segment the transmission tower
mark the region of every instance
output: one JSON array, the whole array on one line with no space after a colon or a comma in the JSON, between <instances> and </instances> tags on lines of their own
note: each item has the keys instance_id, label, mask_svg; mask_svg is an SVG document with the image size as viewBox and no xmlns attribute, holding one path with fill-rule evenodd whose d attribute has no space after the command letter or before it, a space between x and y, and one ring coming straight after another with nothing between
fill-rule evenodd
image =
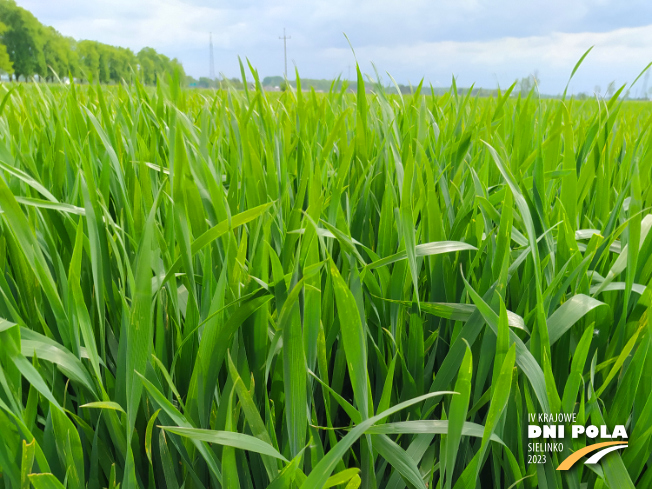
<instances>
[{"instance_id":1,"label":"transmission tower","mask_svg":"<svg viewBox=\"0 0 652 489\"><path fill-rule=\"evenodd\" d=\"M214 57L213 50L212 35L212 31L209 35L209 78L212 80L216 79L215 78L215 74Z\"/></svg>"},{"instance_id":2,"label":"transmission tower","mask_svg":"<svg viewBox=\"0 0 652 489\"><path fill-rule=\"evenodd\" d=\"M284 27L284 32L282 37L279 37L280 40L281 38L284 42L284 58L285 64L284 62L285 70L285 80L287 80L287 40L292 38L290 36L286 36L285 28Z\"/></svg>"}]
</instances>

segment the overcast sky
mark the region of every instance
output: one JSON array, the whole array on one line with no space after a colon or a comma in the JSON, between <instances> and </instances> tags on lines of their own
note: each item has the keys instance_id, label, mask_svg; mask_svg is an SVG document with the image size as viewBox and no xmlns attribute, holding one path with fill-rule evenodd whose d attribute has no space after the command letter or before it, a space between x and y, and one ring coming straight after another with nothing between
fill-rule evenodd
<instances>
[{"instance_id":1,"label":"overcast sky","mask_svg":"<svg viewBox=\"0 0 652 489\"><path fill-rule=\"evenodd\" d=\"M147 45L182 62L188 74L198 77L209 74L209 34L212 30L216 71L230 77L239 75L237 56L247 57L262 76L283 75L283 42L278 38L287 27L289 72L296 65L301 76L307 78L332 78L340 74L345 78L356 61L343 33L347 34L364 73L373 74L372 61L387 82L387 71L400 83L417 83L422 78L436 86L449 86L452 74L456 76L459 86L506 87L516 79L538 71L541 92L554 94L562 91L575 63L589 46L596 45L571 84L571 91L593 93L598 85L604 92L611 81L621 84L632 81L652 59L652 3L648 0L404 0L399 2L379 0L221 0L17 0L18 4L33 12L41 22L53 26L65 35L128 47L136 51ZM633 91L636 95L644 86L643 78Z\"/></svg>"}]
</instances>

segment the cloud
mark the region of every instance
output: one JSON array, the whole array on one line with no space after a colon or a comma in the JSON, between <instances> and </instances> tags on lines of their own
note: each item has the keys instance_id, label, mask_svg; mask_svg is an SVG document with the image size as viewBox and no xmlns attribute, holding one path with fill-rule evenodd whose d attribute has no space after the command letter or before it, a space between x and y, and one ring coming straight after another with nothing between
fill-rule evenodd
<instances>
[{"instance_id":1,"label":"cloud","mask_svg":"<svg viewBox=\"0 0 652 489\"><path fill-rule=\"evenodd\" d=\"M448 84L452 74L458 75L462 84L476 83L483 86L507 85L537 69L542 79L542 90L553 93L561 92L575 62L590 45L596 46L574 81L573 88L586 91L612 80L632 80L651 57L652 3L640 0L617 1L613 0L556 0L523 2L519 0L405 0L399 4L388 0L320 0L309 2L294 0L103 0L91 2L79 0L18 0L20 5L30 10L44 23L52 25L65 35L125 46L137 51L147 45L182 61L188 73L198 77L208 73L208 33L212 31L216 68L229 76L239 75L237 56L248 57L263 76L281 74L283 70L282 42L278 38L286 26L291 39L288 43L288 61L296 64L304 77L331 77L341 73L347 75L353 56L342 33L346 32L365 71L372 72L371 61L383 72L387 69L399 82L416 81L423 77L435 85Z\"/></svg>"},{"instance_id":2,"label":"cloud","mask_svg":"<svg viewBox=\"0 0 652 489\"><path fill-rule=\"evenodd\" d=\"M437 85L447 84L454 73L465 86L475 82L482 86L495 86L497 82L508 85L515 79L537 71L542 80L542 91L552 93L561 92L575 64L589 47L594 46L593 50L584 62L573 81L573 86L581 90L593 89L594 85L602 83L604 88L612 80L632 82L652 58L649 48L652 43L652 25L642 27L624 28L602 33L563 33L555 32L545 36L507 37L486 41L459 42L455 41L425 42L388 47L378 46L368 46L356 50L358 60L372 61L392 74L408 74L413 82L417 82L425 74L427 80ZM333 61L347 58L347 49L325 49L323 55Z\"/></svg>"}]
</instances>

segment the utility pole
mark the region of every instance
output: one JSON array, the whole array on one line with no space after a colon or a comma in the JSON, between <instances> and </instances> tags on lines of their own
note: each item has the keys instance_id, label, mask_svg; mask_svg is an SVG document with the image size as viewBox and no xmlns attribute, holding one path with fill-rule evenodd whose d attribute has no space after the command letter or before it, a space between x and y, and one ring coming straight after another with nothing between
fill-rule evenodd
<instances>
[{"instance_id":1,"label":"utility pole","mask_svg":"<svg viewBox=\"0 0 652 489\"><path fill-rule=\"evenodd\" d=\"M280 40L281 38L284 42L284 55L285 77L286 82L287 80L287 40L292 38L290 36L286 36L286 31L284 27L284 33L282 37L279 37Z\"/></svg>"},{"instance_id":2,"label":"utility pole","mask_svg":"<svg viewBox=\"0 0 652 489\"><path fill-rule=\"evenodd\" d=\"M212 31L209 35L209 78L212 80L216 79L215 78L215 74L214 57L213 50L212 35Z\"/></svg>"}]
</instances>

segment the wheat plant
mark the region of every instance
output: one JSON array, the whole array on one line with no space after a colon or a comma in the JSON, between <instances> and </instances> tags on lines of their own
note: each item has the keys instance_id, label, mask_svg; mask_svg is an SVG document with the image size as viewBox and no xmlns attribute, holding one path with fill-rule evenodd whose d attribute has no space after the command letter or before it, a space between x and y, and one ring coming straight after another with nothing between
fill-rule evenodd
<instances>
[{"instance_id":1,"label":"wheat plant","mask_svg":"<svg viewBox=\"0 0 652 489\"><path fill-rule=\"evenodd\" d=\"M21 84L0 89L0 486L17 489L212 488L613 488L652 487L649 453L652 440L652 339L647 311L652 298L652 108L646 103L624 101L622 88L610 99L580 100L514 96L513 87L488 99L455 88L439 98L423 95L421 84L409 95L393 95L357 72L357 94L335 84L327 95L293 88L281 94L264 93L255 71L249 67L255 88L201 92L161 83L155 89L136 84L115 86ZM538 465L528 461L528 413L575 413L579 424L626 425L629 448L609 454L599 465L579 465L566 472L555 471L560 461L591 439L566 440L565 448Z\"/></svg>"}]
</instances>

